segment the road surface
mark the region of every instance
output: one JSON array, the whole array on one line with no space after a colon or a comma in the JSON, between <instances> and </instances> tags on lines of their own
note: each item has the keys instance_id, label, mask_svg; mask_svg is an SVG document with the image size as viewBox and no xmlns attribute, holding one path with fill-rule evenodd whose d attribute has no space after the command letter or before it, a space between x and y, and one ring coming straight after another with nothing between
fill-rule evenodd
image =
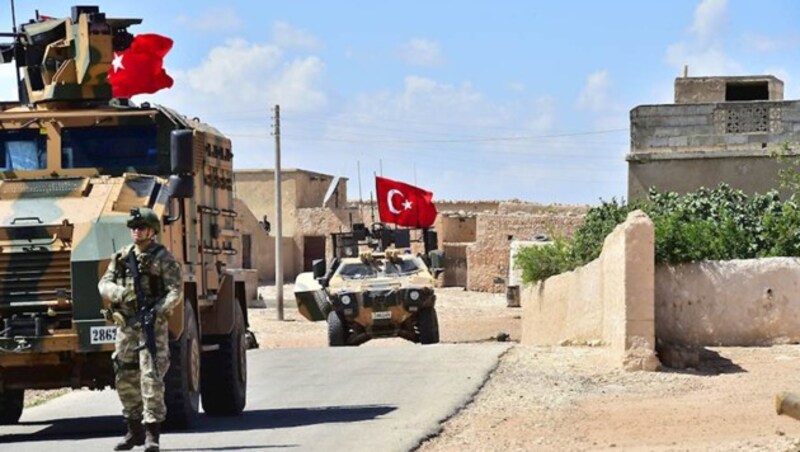
<instances>
[{"instance_id":1,"label":"road surface","mask_svg":"<svg viewBox=\"0 0 800 452\"><path fill-rule=\"evenodd\" d=\"M231 450L376 451L408 451L438 431L440 423L455 413L474 396L510 345L487 342L487 344L444 344L428 346L408 345L397 346L253 350L248 353L248 399L245 411L241 416L230 418L213 418L202 415L190 431L164 433L161 440L162 450L180 451L195 450L226 451ZM27 451L109 451L124 433L119 401L113 391L82 391L75 391L24 412L20 424L12 426L0 426L0 450Z\"/></svg>"}]
</instances>

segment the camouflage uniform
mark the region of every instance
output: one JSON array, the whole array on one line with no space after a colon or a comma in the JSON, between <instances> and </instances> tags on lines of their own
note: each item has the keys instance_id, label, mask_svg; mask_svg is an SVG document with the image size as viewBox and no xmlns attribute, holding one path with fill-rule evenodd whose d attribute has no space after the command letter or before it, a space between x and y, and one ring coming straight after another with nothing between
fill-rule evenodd
<instances>
[{"instance_id":1,"label":"camouflage uniform","mask_svg":"<svg viewBox=\"0 0 800 452\"><path fill-rule=\"evenodd\" d=\"M113 256L107 270L98 285L101 295L111 301L113 311L122 314L124 325L119 325L113 358L116 372L116 388L123 407L123 416L130 421L143 421L147 424L157 424L164 421L166 414L164 395L164 377L169 367L168 316L182 299L182 274L180 265L166 248L152 241L141 252L133 245L127 246ZM130 252L134 252L139 266L141 287L148 299L155 299L157 316L155 327L157 347L157 375L150 353L146 348L136 351L145 340L141 326L138 322L133 278L126 262Z\"/></svg>"}]
</instances>

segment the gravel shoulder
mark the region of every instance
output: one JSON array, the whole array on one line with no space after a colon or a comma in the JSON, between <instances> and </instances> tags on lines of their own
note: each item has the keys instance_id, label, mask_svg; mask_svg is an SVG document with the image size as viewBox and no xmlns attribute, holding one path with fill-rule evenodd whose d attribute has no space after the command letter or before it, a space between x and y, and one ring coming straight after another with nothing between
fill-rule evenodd
<instances>
[{"instance_id":1,"label":"gravel shoulder","mask_svg":"<svg viewBox=\"0 0 800 452\"><path fill-rule=\"evenodd\" d=\"M800 345L784 345L769 347L729 347L709 348L703 354L699 368L680 371L668 369L658 372L625 372L610 365L604 347L535 347L516 344L501 360L498 367L471 403L442 425L441 432L421 445L419 451L630 450L643 451L728 450L800 451L800 421L775 414L774 395L785 390L800 392ZM475 342L495 340L500 333L507 333L512 341L519 342L521 330L521 310L506 307L504 295L467 292L457 288L436 289L442 342ZM251 320L264 347L301 346L325 346L325 322L312 323L298 317L290 286L286 286L286 322L276 322L274 309L251 310ZM398 339L371 341L364 346L414 345ZM274 288L261 288L269 306Z\"/></svg>"}]
</instances>

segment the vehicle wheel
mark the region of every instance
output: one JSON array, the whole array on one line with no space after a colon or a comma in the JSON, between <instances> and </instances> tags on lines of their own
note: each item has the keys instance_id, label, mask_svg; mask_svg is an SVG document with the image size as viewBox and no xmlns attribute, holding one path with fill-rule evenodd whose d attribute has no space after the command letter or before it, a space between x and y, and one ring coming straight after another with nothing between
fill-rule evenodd
<instances>
[{"instance_id":1,"label":"vehicle wheel","mask_svg":"<svg viewBox=\"0 0 800 452\"><path fill-rule=\"evenodd\" d=\"M202 406L206 414L214 416L227 416L240 414L243 410L246 402L247 370L246 352L247 348L246 330L241 306L237 299L234 308L234 324L230 335L219 337L212 337L208 343L220 346L217 350L204 352L202 356L201 379Z\"/></svg>"},{"instance_id":2,"label":"vehicle wheel","mask_svg":"<svg viewBox=\"0 0 800 452\"><path fill-rule=\"evenodd\" d=\"M346 346L346 335L344 323L339 315L336 311L330 311L327 319L328 327L328 336L329 346L333 347L336 346Z\"/></svg>"},{"instance_id":3,"label":"vehicle wheel","mask_svg":"<svg viewBox=\"0 0 800 452\"><path fill-rule=\"evenodd\" d=\"M199 411L200 385L200 343L196 318L192 305L187 302L184 306L184 330L181 338L170 343L170 366L165 377L165 401L167 409L166 427L172 429L187 429L191 426Z\"/></svg>"},{"instance_id":4,"label":"vehicle wheel","mask_svg":"<svg viewBox=\"0 0 800 452\"><path fill-rule=\"evenodd\" d=\"M5 390L4 392L0 392L0 425L4 425L17 424L21 415L23 410L24 396L24 390Z\"/></svg>"},{"instance_id":5,"label":"vehicle wheel","mask_svg":"<svg viewBox=\"0 0 800 452\"><path fill-rule=\"evenodd\" d=\"M431 307L432 308L422 309L418 312L417 323L419 342L422 344L430 344L439 343L439 334L438 317L435 308Z\"/></svg>"}]
</instances>

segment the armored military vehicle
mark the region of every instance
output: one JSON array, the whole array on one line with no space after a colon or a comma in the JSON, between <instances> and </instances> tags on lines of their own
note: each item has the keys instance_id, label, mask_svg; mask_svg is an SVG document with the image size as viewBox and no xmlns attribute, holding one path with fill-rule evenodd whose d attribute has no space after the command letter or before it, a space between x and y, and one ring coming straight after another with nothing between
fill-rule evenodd
<instances>
[{"instance_id":1,"label":"armored military vehicle","mask_svg":"<svg viewBox=\"0 0 800 452\"><path fill-rule=\"evenodd\" d=\"M166 107L114 99L106 76L115 53L125 50L133 38L127 29L142 20L109 18L96 7L73 7L68 19L39 18L23 25L0 50L4 62L15 62L20 75L20 102L0 102L0 367L0 424L17 423L22 411L24 390L68 387L101 389L115 384L111 356L116 329L100 312L105 307L96 287L113 253L132 241L125 222L131 208L150 207L162 218L162 242L183 266L185 302L170 317L171 363L166 377L167 423L175 428L189 425L197 413L200 402L208 415L230 415L242 412L246 397L246 339L247 317L244 280L233 267L240 246L235 226L231 141L209 125L187 118Z\"/></svg>"},{"instance_id":2,"label":"armored military vehicle","mask_svg":"<svg viewBox=\"0 0 800 452\"><path fill-rule=\"evenodd\" d=\"M327 320L329 346L359 345L373 338L398 337L422 344L439 343L439 331L434 289L435 276L440 271L441 253L432 249L436 241L435 232L431 230L423 231L425 254L411 254L410 229L390 229L377 222L368 230L360 224L354 225L353 232L332 234L334 257L328 267L323 260L314 261L312 272L301 273L296 279L294 291L300 313L309 320L316 321Z\"/></svg>"}]
</instances>

